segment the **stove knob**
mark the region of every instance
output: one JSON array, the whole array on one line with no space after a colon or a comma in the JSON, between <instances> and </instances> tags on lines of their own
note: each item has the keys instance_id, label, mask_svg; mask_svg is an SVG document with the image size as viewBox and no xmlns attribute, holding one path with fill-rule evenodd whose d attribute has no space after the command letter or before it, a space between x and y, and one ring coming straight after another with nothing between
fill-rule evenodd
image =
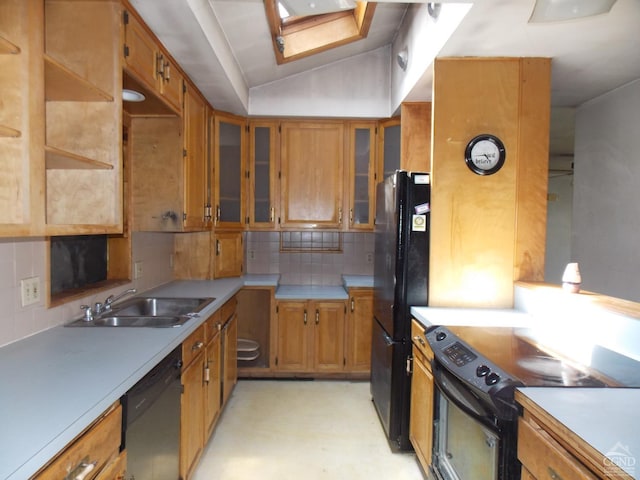
<instances>
[{"instance_id":1,"label":"stove knob","mask_svg":"<svg viewBox=\"0 0 640 480\"><path fill-rule=\"evenodd\" d=\"M445 339L447 336L448 335L444 332L441 331L436 334L436 339L437 341L441 341Z\"/></svg>"},{"instance_id":2,"label":"stove knob","mask_svg":"<svg viewBox=\"0 0 640 480\"><path fill-rule=\"evenodd\" d=\"M486 375L485 381L486 385L490 385L488 386L494 385L499 382L500 378L499 374L494 373L490 373L487 377Z\"/></svg>"},{"instance_id":3,"label":"stove knob","mask_svg":"<svg viewBox=\"0 0 640 480\"><path fill-rule=\"evenodd\" d=\"M478 377L482 377L488 375L490 372L490 368L486 365L481 365L476 368L476 376Z\"/></svg>"}]
</instances>

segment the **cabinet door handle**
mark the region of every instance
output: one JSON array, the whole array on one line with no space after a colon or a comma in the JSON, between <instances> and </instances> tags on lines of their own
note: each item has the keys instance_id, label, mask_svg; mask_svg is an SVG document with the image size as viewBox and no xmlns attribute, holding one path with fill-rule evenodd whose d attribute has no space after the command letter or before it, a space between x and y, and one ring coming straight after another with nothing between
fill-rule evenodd
<instances>
[{"instance_id":1,"label":"cabinet door handle","mask_svg":"<svg viewBox=\"0 0 640 480\"><path fill-rule=\"evenodd\" d=\"M169 82L170 80L170 64L169 62L165 62L164 64L163 71L163 77L166 82Z\"/></svg>"},{"instance_id":2,"label":"cabinet door handle","mask_svg":"<svg viewBox=\"0 0 640 480\"><path fill-rule=\"evenodd\" d=\"M320 310L316 309L315 316L315 324L318 325L319 323L319 311Z\"/></svg>"},{"instance_id":3,"label":"cabinet door handle","mask_svg":"<svg viewBox=\"0 0 640 480\"><path fill-rule=\"evenodd\" d=\"M216 256L219 256L221 252L220 241L218 240L216 240Z\"/></svg>"},{"instance_id":4,"label":"cabinet door handle","mask_svg":"<svg viewBox=\"0 0 640 480\"><path fill-rule=\"evenodd\" d=\"M217 205L216 208L216 217L215 221L216 225L218 225L220 221L221 213L221 209L219 205Z\"/></svg>"},{"instance_id":5,"label":"cabinet door handle","mask_svg":"<svg viewBox=\"0 0 640 480\"><path fill-rule=\"evenodd\" d=\"M204 343L200 341L195 343L194 343L191 349L192 351L196 351L200 349L204 346Z\"/></svg>"},{"instance_id":6,"label":"cabinet door handle","mask_svg":"<svg viewBox=\"0 0 640 480\"><path fill-rule=\"evenodd\" d=\"M207 362L204 373L204 380L207 385L210 381L210 373L209 362Z\"/></svg>"},{"instance_id":7,"label":"cabinet door handle","mask_svg":"<svg viewBox=\"0 0 640 480\"><path fill-rule=\"evenodd\" d=\"M163 56L161 53L157 53L156 58L156 73L159 77L164 79L164 61Z\"/></svg>"},{"instance_id":8,"label":"cabinet door handle","mask_svg":"<svg viewBox=\"0 0 640 480\"><path fill-rule=\"evenodd\" d=\"M270 209L270 223L274 223L275 219L275 209L276 208L272 207Z\"/></svg>"},{"instance_id":9,"label":"cabinet door handle","mask_svg":"<svg viewBox=\"0 0 640 480\"><path fill-rule=\"evenodd\" d=\"M65 477L65 480L84 480L91 471L93 471L97 464L97 461L90 462L87 456Z\"/></svg>"},{"instance_id":10,"label":"cabinet door handle","mask_svg":"<svg viewBox=\"0 0 640 480\"><path fill-rule=\"evenodd\" d=\"M338 223L341 224L342 224L342 208L339 208L338 211L338 215L339 215L338 219Z\"/></svg>"},{"instance_id":11,"label":"cabinet door handle","mask_svg":"<svg viewBox=\"0 0 640 480\"><path fill-rule=\"evenodd\" d=\"M349 214L349 218L350 216L349 220L351 225L353 225L353 208L351 208Z\"/></svg>"},{"instance_id":12,"label":"cabinet door handle","mask_svg":"<svg viewBox=\"0 0 640 480\"><path fill-rule=\"evenodd\" d=\"M355 301L353 297L351 299L351 312L354 312L355 308Z\"/></svg>"},{"instance_id":13,"label":"cabinet door handle","mask_svg":"<svg viewBox=\"0 0 640 480\"><path fill-rule=\"evenodd\" d=\"M307 311L305 308L304 313L304 325L307 325Z\"/></svg>"}]
</instances>

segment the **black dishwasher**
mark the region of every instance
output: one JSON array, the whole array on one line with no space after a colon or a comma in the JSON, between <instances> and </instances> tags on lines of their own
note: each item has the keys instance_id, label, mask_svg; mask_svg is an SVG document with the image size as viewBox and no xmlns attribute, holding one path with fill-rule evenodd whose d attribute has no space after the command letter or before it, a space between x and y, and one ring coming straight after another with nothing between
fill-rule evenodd
<instances>
[{"instance_id":1,"label":"black dishwasher","mask_svg":"<svg viewBox=\"0 0 640 480\"><path fill-rule=\"evenodd\" d=\"M179 475L180 402L182 389L180 378L182 362L181 347L177 347L123 396L125 417L123 421L125 444L127 452L127 478L135 478L135 480L177 480Z\"/></svg>"}]
</instances>

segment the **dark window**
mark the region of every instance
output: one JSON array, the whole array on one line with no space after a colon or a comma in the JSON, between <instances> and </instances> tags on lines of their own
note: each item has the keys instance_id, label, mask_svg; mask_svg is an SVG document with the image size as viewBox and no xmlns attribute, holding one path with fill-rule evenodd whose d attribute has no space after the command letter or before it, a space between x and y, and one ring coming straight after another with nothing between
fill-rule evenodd
<instances>
[{"instance_id":1,"label":"dark window","mask_svg":"<svg viewBox=\"0 0 640 480\"><path fill-rule=\"evenodd\" d=\"M107 279L107 235L92 235L90 236L71 236L51 237L50 242L51 248L50 255L51 295L65 291L81 288L103 281Z\"/></svg>"}]
</instances>

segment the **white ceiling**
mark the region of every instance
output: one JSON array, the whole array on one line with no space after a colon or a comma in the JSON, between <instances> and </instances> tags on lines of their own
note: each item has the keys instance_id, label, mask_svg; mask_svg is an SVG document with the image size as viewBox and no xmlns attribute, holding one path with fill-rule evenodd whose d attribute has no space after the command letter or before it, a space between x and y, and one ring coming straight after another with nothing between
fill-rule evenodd
<instances>
[{"instance_id":1,"label":"white ceiling","mask_svg":"<svg viewBox=\"0 0 640 480\"><path fill-rule=\"evenodd\" d=\"M205 95L215 108L241 114L250 114L247 107L251 88L274 82L392 44L402 27L408 4L390 0L378 4L368 38L360 41L280 66L276 64L262 0L131 0L132 4ZM640 77L640 0L618 0L608 14L576 20L542 24L528 24L535 0L475 0L471 9L437 56L532 56L552 58L552 107L573 107ZM431 100L431 69L427 69L406 100L419 101Z\"/></svg>"}]
</instances>

